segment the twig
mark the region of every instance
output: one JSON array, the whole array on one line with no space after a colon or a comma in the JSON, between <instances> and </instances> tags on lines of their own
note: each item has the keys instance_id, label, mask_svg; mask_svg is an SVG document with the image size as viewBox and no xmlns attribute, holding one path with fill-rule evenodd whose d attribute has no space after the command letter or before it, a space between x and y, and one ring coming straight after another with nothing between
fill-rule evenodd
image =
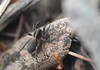
<instances>
[{"instance_id":1,"label":"twig","mask_svg":"<svg viewBox=\"0 0 100 70\"><path fill-rule=\"evenodd\" d=\"M24 25L26 29L29 33L31 30L31 28L27 22L26 21Z\"/></svg>"},{"instance_id":2,"label":"twig","mask_svg":"<svg viewBox=\"0 0 100 70\"><path fill-rule=\"evenodd\" d=\"M0 6L0 17L1 17L8 6L10 4L11 0L3 0L3 1Z\"/></svg>"},{"instance_id":3,"label":"twig","mask_svg":"<svg viewBox=\"0 0 100 70\"><path fill-rule=\"evenodd\" d=\"M0 31L1 31L13 20L24 11L28 9L30 6L34 6L35 5L40 1L38 0L19 0L17 1L16 2L16 3L10 5L0 19Z\"/></svg>"},{"instance_id":4,"label":"twig","mask_svg":"<svg viewBox=\"0 0 100 70\"><path fill-rule=\"evenodd\" d=\"M70 55L78 58L88 62L91 62L91 59L84 56L78 54L71 51L69 51L68 54Z\"/></svg>"},{"instance_id":5,"label":"twig","mask_svg":"<svg viewBox=\"0 0 100 70\"><path fill-rule=\"evenodd\" d=\"M23 19L23 15L21 15L19 22L18 29L17 27L16 34L15 41L13 42L16 42L19 37L23 26L23 22L24 20Z\"/></svg>"},{"instance_id":6,"label":"twig","mask_svg":"<svg viewBox=\"0 0 100 70\"><path fill-rule=\"evenodd\" d=\"M30 23L27 22L27 17L26 19L24 15L23 14L24 18L23 16L24 22L25 24L24 25L26 30L29 32L31 31L31 28Z\"/></svg>"},{"instance_id":7,"label":"twig","mask_svg":"<svg viewBox=\"0 0 100 70\"><path fill-rule=\"evenodd\" d=\"M16 36L16 34L8 32L1 32L0 36L1 35L9 37L13 37L12 38Z\"/></svg>"}]
</instances>

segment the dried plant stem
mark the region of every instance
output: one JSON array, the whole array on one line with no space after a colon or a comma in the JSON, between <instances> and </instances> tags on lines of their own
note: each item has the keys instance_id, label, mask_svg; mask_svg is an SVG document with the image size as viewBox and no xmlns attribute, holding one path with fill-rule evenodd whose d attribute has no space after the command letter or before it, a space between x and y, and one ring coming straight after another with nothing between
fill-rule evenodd
<instances>
[{"instance_id":1,"label":"dried plant stem","mask_svg":"<svg viewBox=\"0 0 100 70\"><path fill-rule=\"evenodd\" d=\"M88 62L91 62L91 59L84 56L78 54L71 51L69 51L68 54L70 55L78 58Z\"/></svg>"},{"instance_id":2,"label":"dried plant stem","mask_svg":"<svg viewBox=\"0 0 100 70\"><path fill-rule=\"evenodd\" d=\"M0 8L0 18L8 6L10 4L11 0L5 0L1 3Z\"/></svg>"}]
</instances>

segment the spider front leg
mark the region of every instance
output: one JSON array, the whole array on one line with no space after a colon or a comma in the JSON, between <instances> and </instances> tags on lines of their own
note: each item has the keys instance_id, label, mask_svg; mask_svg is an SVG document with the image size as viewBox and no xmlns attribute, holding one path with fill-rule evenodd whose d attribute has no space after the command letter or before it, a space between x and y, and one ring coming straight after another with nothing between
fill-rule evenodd
<instances>
[{"instance_id":1,"label":"spider front leg","mask_svg":"<svg viewBox=\"0 0 100 70\"><path fill-rule=\"evenodd\" d=\"M51 55L55 60L57 63L57 68L58 70L62 70L63 68L64 67L62 58L58 52L55 52L51 53Z\"/></svg>"}]
</instances>

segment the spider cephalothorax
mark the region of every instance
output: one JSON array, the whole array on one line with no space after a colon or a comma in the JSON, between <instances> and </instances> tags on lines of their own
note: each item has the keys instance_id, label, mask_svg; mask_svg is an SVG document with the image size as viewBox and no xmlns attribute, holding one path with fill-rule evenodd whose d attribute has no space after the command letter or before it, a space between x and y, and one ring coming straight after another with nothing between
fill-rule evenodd
<instances>
[{"instance_id":1,"label":"spider cephalothorax","mask_svg":"<svg viewBox=\"0 0 100 70\"><path fill-rule=\"evenodd\" d=\"M42 32L41 37L42 43L42 47L44 51L48 51L47 53L51 54L49 52L57 52L61 53L61 52L66 50L70 48L72 39L71 39L70 35L71 37L72 31L72 30L70 26L67 18L59 20L58 20L54 22L51 24L49 24L44 27L39 28L42 30L41 34Z\"/></svg>"}]
</instances>

